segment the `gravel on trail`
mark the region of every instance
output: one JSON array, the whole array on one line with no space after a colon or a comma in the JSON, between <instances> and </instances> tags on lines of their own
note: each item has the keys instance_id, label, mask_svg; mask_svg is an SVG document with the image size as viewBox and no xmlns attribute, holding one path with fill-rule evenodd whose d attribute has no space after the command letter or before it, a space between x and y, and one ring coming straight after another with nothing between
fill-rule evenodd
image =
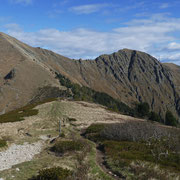
<instances>
[{"instance_id":1,"label":"gravel on trail","mask_svg":"<svg viewBox=\"0 0 180 180\"><path fill-rule=\"evenodd\" d=\"M35 155L40 153L43 145L41 141L31 144L25 143L22 145L20 145L12 144L7 150L0 152L0 171L8 169L12 167L12 166L23 162L32 160Z\"/></svg>"}]
</instances>

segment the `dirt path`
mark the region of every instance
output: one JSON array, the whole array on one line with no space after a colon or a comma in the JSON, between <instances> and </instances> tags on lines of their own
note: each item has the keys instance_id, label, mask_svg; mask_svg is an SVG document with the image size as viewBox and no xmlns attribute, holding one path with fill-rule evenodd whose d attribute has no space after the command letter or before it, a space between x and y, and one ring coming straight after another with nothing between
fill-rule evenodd
<instances>
[{"instance_id":1,"label":"dirt path","mask_svg":"<svg viewBox=\"0 0 180 180\"><path fill-rule=\"evenodd\" d=\"M124 180L126 179L119 176L116 174L115 174L108 168L107 167L105 164L105 157L103 152L98 149L98 146L96 149L96 159L97 163L101 168L101 169L109 175L114 179L119 180Z\"/></svg>"}]
</instances>

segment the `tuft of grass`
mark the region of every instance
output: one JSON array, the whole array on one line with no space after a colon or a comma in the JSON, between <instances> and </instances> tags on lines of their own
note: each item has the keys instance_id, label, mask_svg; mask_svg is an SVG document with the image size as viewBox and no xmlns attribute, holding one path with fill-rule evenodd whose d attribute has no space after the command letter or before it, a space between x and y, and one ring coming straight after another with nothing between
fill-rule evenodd
<instances>
[{"instance_id":1,"label":"tuft of grass","mask_svg":"<svg viewBox=\"0 0 180 180\"><path fill-rule=\"evenodd\" d=\"M4 140L0 139L0 148L7 146L7 142Z\"/></svg>"},{"instance_id":2,"label":"tuft of grass","mask_svg":"<svg viewBox=\"0 0 180 180\"><path fill-rule=\"evenodd\" d=\"M30 106L26 106L26 107L15 110L7 113L0 116L0 123L15 122L24 120L24 117L28 117L31 116L36 115L38 114L38 110L36 109L32 109L35 107Z\"/></svg>"},{"instance_id":3,"label":"tuft of grass","mask_svg":"<svg viewBox=\"0 0 180 180\"><path fill-rule=\"evenodd\" d=\"M83 135L88 139L95 142L103 141L104 139L101 135L101 133L104 129L106 127L105 124L91 124L85 131L82 135Z\"/></svg>"},{"instance_id":4,"label":"tuft of grass","mask_svg":"<svg viewBox=\"0 0 180 180\"><path fill-rule=\"evenodd\" d=\"M99 133L105 128L105 124L91 124L86 130L85 134L95 133Z\"/></svg>"},{"instance_id":5,"label":"tuft of grass","mask_svg":"<svg viewBox=\"0 0 180 180\"><path fill-rule=\"evenodd\" d=\"M49 98L51 99L47 99L41 102L40 102L33 104L29 104L21 108L14 110L2 115L0 115L0 123L5 123L12 122L23 121L25 117L33 116L38 114L38 110L33 108L37 107L36 106L49 102L56 100L55 98Z\"/></svg>"},{"instance_id":6,"label":"tuft of grass","mask_svg":"<svg viewBox=\"0 0 180 180\"><path fill-rule=\"evenodd\" d=\"M74 118L69 118L69 122L76 122L78 120Z\"/></svg>"},{"instance_id":7,"label":"tuft of grass","mask_svg":"<svg viewBox=\"0 0 180 180\"><path fill-rule=\"evenodd\" d=\"M56 153L63 153L71 151L77 151L81 150L84 146L82 142L77 140L75 141L69 140L65 140L67 141L57 141L53 147L52 146L51 151L55 152Z\"/></svg>"},{"instance_id":8,"label":"tuft of grass","mask_svg":"<svg viewBox=\"0 0 180 180\"><path fill-rule=\"evenodd\" d=\"M166 169L173 172L180 172L180 155L179 153L175 153L169 149L167 147L168 154L165 154L163 151L157 152L157 150L162 149L163 144L161 142L161 145L153 144L150 146L145 143L141 142L129 142L123 141L125 142L112 141L108 140L103 142L103 149L105 153L106 158L105 159L106 164L111 170L116 169L117 172L120 172L126 169L130 169L130 172L132 169L130 168L132 162L136 162L140 161L143 162L147 162L155 164L158 164L161 168ZM142 165L141 169L139 166L139 172L143 167Z\"/></svg>"},{"instance_id":9,"label":"tuft of grass","mask_svg":"<svg viewBox=\"0 0 180 180\"><path fill-rule=\"evenodd\" d=\"M63 132L61 132L60 137L63 138L65 137L65 133Z\"/></svg>"},{"instance_id":10,"label":"tuft of grass","mask_svg":"<svg viewBox=\"0 0 180 180\"><path fill-rule=\"evenodd\" d=\"M40 170L38 175L34 177L33 177L30 179L28 180L66 180L68 177L72 175L72 171L68 170L69 169L64 169L60 167L55 167L51 168L45 169Z\"/></svg>"}]
</instances>

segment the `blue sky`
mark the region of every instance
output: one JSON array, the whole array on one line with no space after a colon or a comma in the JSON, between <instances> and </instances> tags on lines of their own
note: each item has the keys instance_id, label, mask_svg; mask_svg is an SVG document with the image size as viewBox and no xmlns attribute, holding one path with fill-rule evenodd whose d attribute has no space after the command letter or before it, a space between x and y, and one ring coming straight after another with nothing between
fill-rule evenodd
<instances>
[{"instance_id":1,"label":"blue sky","mask_svg":"<svg viewBox=\"0 0 180 180\"><path fill-rule=\"evenodd\" d=\"M154 56L163 62L172 62L180 65L180 1L176 0L157 0L155 1L147 0L65 0L0 0L0 31L8 34L32 46L46 48L68 57L77 59L79 58L88 59L92 59L102 54L108 54L124 48L134 49L147 52Z\"/></svg>"}]
</instances>

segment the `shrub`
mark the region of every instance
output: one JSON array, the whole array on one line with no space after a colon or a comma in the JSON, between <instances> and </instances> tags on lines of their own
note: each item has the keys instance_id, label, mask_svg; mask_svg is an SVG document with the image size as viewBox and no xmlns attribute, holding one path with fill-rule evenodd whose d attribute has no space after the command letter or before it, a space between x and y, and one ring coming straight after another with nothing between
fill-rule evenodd
<instances>
[{"instance_id":1,"label":"shrub","mask_svg":"<svg viewBox=\"0 0 180 180\"><path fill-rule=\"evenodd\" d=\"M149 104L146 102L144 102L137 105L137 110L138 114L140 117L144 117L149 115Z\"/></svg>"},{"instance_id":2,"label":"shrub","mask_svg":"<svg viewBox=\"0 0 180 180\"><path fill-rule=\"evenodd\" d=\"M56 73L56 77L59 81L61 85L68 87L66 88L71 88L71 90L73 94L73 99L76 100L88 101L96 103L103 105L107 107L111 110L123 113L128 115L132 115L134 114L134 110L130 108L130 107L123 103L118 100L115 99L107 94L102 92L98 92L88 87L82 86L72 83L69 79L64 76L60 74Z\"/></svg>"},{"instance_id":3,"label":"shrub","mask_svg":"<svg viewBox=\"0 0 180 180\"><path fill-rule=\"evenodd\" d=\"M38 175L37 176L30 179L28 180L65 180L70 176L72 175L72 171L68 170L69 169L64 169L60 167L54 167L52 168L40 170Z\"/></svg>"},{"instance_id":4,"label":"shrub","mask_svg":"<svg viewBox=\"0 0 180 180\"><path fill-rule=\"evenodd\" d=\"M64 138L65 137L65 133L63 132L61 132L60 135L61 138Z\"/></svg>"},{"instance_id":5,"label":"shrub","mask_svg":"<svg viewBox=\"0 0 180 180\"><path fill-rule=\"evenodd\" d=\"M0 138L0 148L7 146L7 142L5 140L1 140Z\"/></svg>"},{"instance_id":6,"label":"shrub","mask_svg":"<svg viewBox=\"0 0 180 180\"><path fill-rule=\"evenodd\" d=\"M28 105L26 106L18 109L7 113L2 115L0 115L0 123L4 123L11 122L21 121L24 120L24 117L28 117L31 116L36 115L38 114L38 110L36 109L32 109L36 106Z\"/></svg>"},{"instance_id":7,"label":"shrub","mask_svg":"<svg viewBox=\"0 0 180 180\"><path fill-rule=\"evenodd\" d=\"M147 141L150 139L156 139L160 140L163 137L170 137L175 140L177 145L179 144L180 146L180 142L178 139L180 135L180 130L178 129L173 129L164 127L144 121L132 121L130 122L123 123L105 124L93 124L88 127L84 133L87 138L93 141L98 142L96 141L110 140L138 142L143 141Z\"/></svg>"},{"instance_id":8,"label":"shrub","mask_svg":"<svg viewBox=\"0 0 180 180\"><path fill-rule=\"evenodd\" d=\"M33 98L30 102L32 104L40 102L45 101L48 99L55 99L61 97L59 98L69 97L71 96L68 90L62 90L58 88L60 87L45 86L43 87L38 89L35 96Z\"/></svg>"},{"instance_id":9,"label":"shrub","mask_svg":"<svg viewBox=\"0 0 180 180\"><path fill-rule=\"evenodd\" d=\"M45 103L50 102L57 100L56 98L50 98L46 99L42 101L35 103L26 105L26 106L20 108L9 112L2 115L0 115L0 123L15 122L19 121L23 121L25 116L26 117L33 116L38 114L38 109L33 109L37 106Z\"/></svg>"},{"instance_id":10,"label":"shrub","mask_svg":"<svg viewBox=\"0 0 180 180\"><path fill-rule=\"evenodd\" d=\"M165 124L168 125L173 126L177 126L178 122L177 120L173 115L171 111L167 111L166 113L165 120Z\"/></svg>"},{"instance_id":11,"label":"shrub","mask_svg":"<svg viewBox=\"0 0 180 180\"><path fill-rule=\"evenodd\" d=\"M69 118L70 123L71 122L74 122L78 120L74 118Z\"/></svg>"},{"instance_id":12,"label":"shrub","mask_svg":"<svg viewBox=\"0 0 180 180\"><path fill-rule=\"evenodd\" d=\"M123 123L107 124L104 129L101 133L101 136L107 139L122 141L145 141L151 139L149 138L160 139L161 137L168 136L170 134L173 136L175 136L176 132L170 129L168 129L164 127L158 126L148 122L144 121L140 122L134 121L131 122Z\"/></svg>"},{"instance_id":13,"label":"shrub","mask_svg":"<svg viewBox=\"0 0 180 180\"><path fill-rule=\"evenodd\" d=\"M149 120L156 121L157 122L161 122L161 120L160 116L156 113L152 111L153 112L150 112L149 116Z\"/></svg>"},{"instance_id":14,"label":"shrub","mask_svg":"<svg viewBox=\"0 0 180 180\"><path fill-rule=\"evenodd\" d=\"M100 134L103 130L105 128L105 124L91 124L86 130L84 134L81 135L83 135L88 139L95 142L102 141L103 139L104 138L100 136Z\"/></svg>"},{"instance_id":15,"label":"shrub","mask_svg":"<svg viewBox=\"0 0 180 180\"><path fill-rule=\"evenodd\" d=\"M146 142L134 142L120 141L122 142L116 141L104 141L102 145L103 146L103 150L105 153L105 162L106 164L111 170L116 169L117 172L122 172L122 170L132 170L131 167L132 162L136 163L140 161L142 162L145 161L157 164L159 164L161 167L166 168L171 171L178 172L176 171L180 172L180 157L179 153L176 153L167 147L166 147L170 141L167 138L167 141L151 141L150 145ZM140 167L144 167L143 165ZM146 174L146 169L145 172Z\"/></svg>"},{"instance_id":16,"label":"shrub","mask_svg":"<svg viewBox=\"0 0 180 180\"><path fill-rule=\"evenodd\" d=\"M86 129L85 134L95 133L99 133L105 128L105 124L92 124Z\"/></svg>"},{"instance_id":17,"label":"shrub","mask_svg":"<svg viewBox=\"0 0 180 180\"><path fill-rule=\"evenodd\" d=\"M82 142L77 140L78 141L73 141L70 140L66 141L57 141L53 147L52 146L51 151L52 151L56 153L64 153L70 151L76 151L81 150L84 146Z\"/></svg>"}]
</instances>

